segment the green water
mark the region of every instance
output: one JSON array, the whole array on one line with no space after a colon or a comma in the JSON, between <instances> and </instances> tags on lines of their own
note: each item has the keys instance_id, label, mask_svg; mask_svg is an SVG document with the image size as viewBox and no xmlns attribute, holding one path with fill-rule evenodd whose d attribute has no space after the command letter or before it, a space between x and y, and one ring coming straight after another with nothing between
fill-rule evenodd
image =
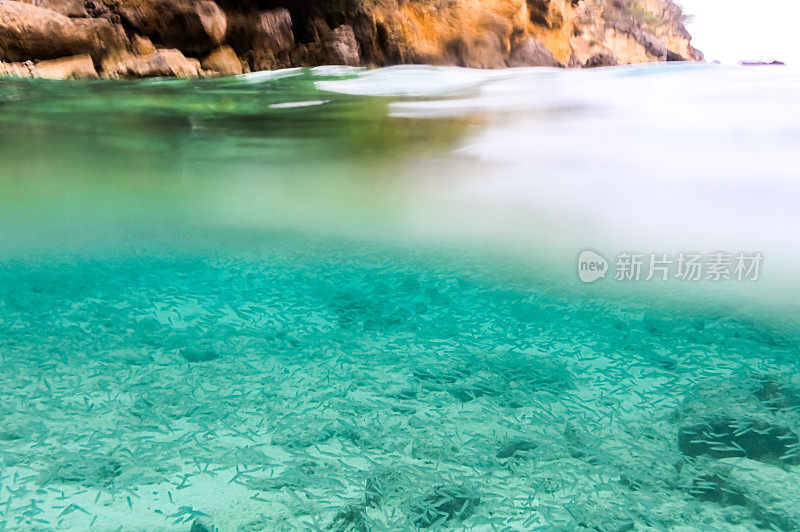
<instances>
[{"instance_id":1,"label":"green water","mask_svg":"<svg viewBox=\"0 0 800 532\"><path fill-rule=\"evenodd\" d=\"M569 181L588 172L613 188L612 175L633 171L588 149L550 147L551 159L521 150L521 158L493 156L517 142L531 151L556 136L590 130L601 106L594 99L542 102L534 99L573 74L529 72L509 77L445 69L388 71L293 71L258 77L205 81L85 82L1 81L0 94L0 525L10 530L189 530L194 523L219 530L411 530L418 528L473 530L800 530L800 392L795 269L779 237L795 227L796 218L784 217L768 231L685 230L688 239L676 241L655 225L647 237L626 236L603 216L590 182ZM612 254L630 244L652 252L700 245L700 238L767 254L763 278L753 283L621 283L609 278L587 286L577 279L575 258L587 246ZM588 79L599 92L634 77L665 84L708 74L707 69L599 72ZM778 185L749 195L741 216L763 219L756 197L774 198L768 209L777 213L793 196ZM687 172L706 172L723 129L704 132L683 125L713 154L677 163ZM621 108L601 118L611 131L636 143ZM774 126L771 147L795 139L798 131ZM660 191L629 188L631 198L655 203ZM643 161L634 149L623 156L644 179ZM730 191L717 183L701 194L724 198ZM676 138L656 129L663 146ZM497 109L497 93L512 109ZM462 155L471 149L485 150L480 157Z\"/></svg>"}]
</instances>

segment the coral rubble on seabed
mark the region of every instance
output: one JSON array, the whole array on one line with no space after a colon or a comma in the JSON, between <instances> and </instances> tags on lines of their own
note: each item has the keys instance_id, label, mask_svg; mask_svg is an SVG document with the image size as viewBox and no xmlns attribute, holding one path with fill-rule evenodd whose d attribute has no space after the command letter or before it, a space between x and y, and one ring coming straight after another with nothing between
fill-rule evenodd
<instances>
[{"instance_id":1,"label":"coral rubble on seabed","mask_svg":"<svg viewBox=\"0 0 800 532\"><path fill-rule=\"evenodd\" d=\"M1 522L6 529L121 530L275 530L315 527L341 531L427 528L615 530L749 530L762 525L787 530L800 528L797 470L800 390L795 374L798 342L728 317L658 316L645 310L591 301L562 300L431 265L322 258L295 260L280 255L238 260L149 259L89 262L40 267L6 262L0 270L0 396ZM769 452L748 449L752 430Z\"/></svg>"}]
</instances>

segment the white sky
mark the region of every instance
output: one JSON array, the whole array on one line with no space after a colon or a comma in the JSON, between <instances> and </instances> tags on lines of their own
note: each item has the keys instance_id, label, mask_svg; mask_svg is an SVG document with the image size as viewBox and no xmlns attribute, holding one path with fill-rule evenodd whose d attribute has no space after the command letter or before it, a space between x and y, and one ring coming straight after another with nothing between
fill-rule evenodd
<instances>
[{"instance_id":1,"label":"white sky","mask_svg":"<svg viewBox=\"0 0 800 532\"><path fill-rule=\"evenodd\" d=\"M676 0L683 6L685 14L694 15L694 20L687 27L694 38L693 44L705 53L707 61L718 60L724 63L735 63L741 60L761 60L765 61L780 60L793 65L800 65L800 0Z\"/></svg>"}]
</instances>

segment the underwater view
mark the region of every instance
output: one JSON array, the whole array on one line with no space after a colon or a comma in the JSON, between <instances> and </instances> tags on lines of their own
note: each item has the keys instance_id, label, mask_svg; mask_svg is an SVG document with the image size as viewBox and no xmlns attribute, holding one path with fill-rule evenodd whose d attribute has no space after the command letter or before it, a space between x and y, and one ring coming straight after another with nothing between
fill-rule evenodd
<instances>
[{"instance_id":1,"label":"underwater view","mask_svg":"<svg viewBox=\"0 0 800 532\"><path fill-rule=\"evenodd\" d=\"M800 70L672 63L577 70L542 68L487 70L429 66L289 68L215 79L86 80L0 79L0 530L249 531L507 530L688 531L800 530L800 223L797 148L800 144Z\"/></svg>"}]
</instances>

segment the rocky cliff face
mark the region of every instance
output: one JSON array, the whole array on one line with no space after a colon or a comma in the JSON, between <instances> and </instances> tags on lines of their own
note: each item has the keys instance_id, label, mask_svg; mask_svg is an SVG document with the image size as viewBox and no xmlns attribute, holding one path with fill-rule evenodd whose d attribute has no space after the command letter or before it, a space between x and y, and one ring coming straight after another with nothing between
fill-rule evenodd
<instances>
[{"instance_id":1,"label":"rocky cliff face","mask_svg":"<svg viewBox=\"0 0 800 532\"><path fill-rule=\"evenodd\" d=\"M24 0L0 0L0 75L59 77L83 77L97 75L116 77L225 75L258 70L322 64L377 65L420 63L500 69L507 66L597 66L651 61L700 60L703 55L692 47L680 8L670 0Z\"/></svg>"}]
</instances>

